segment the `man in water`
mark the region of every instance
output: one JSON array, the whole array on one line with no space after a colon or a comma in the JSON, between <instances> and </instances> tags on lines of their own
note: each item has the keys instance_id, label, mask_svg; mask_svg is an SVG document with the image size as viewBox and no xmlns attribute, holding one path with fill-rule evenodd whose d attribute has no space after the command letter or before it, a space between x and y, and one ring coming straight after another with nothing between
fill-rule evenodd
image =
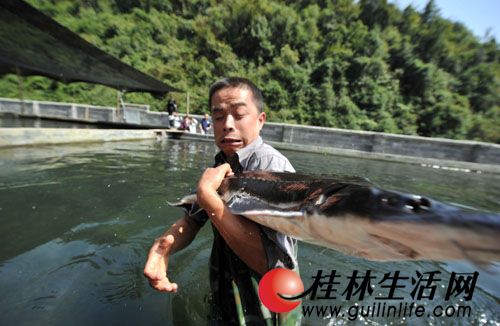
<instances>
[{"instance_id":1,"label":"man in water","mask_svg":"<svg viewBox=\"0 0 500 326\"><path fill-rule=\"evenodd\" d=\"M294 171L287 158L270 146L262 142L260 132L266 120L262 95L259 89L248 79L233 77L220 80L211 86L209 94L209 104L212 115L215 142L220 151L215 157L214 167L205 170L199 181L197 189L197 201L204 210L193 216L185 216L172 225L162 236L155 241L149 253L144 272L152 287L159 291L176 292L179 285L170 281L167 275L169 255L184 248L190 243L207 220L211 221L214 234L214 239L210 261L210 282L212 294L211 324L264 324L269 321L273 324L299 324L300 316L299 308L287 314L272 314L263 306L258 297L257 286L261 276L271 269L281 267L297 270L297 245L296 240L231 213L216 191L225 177L244 170Z\"/></svg>"}]
</instances>

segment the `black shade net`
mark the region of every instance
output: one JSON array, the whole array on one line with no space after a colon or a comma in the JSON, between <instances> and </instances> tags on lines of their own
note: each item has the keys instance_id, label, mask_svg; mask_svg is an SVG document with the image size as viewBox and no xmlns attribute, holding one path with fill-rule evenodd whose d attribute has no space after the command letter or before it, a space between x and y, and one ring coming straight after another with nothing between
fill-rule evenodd
<instances>
[{"instance_id":1,"label":"black shade net","mask_svg":"<svg viewBox=\"0 0 500 326\"><path fill-rule=\"evenodd\" d=\"M127 92L148 92L158 96L171 92L180 92L180 90L173 88L158 80L143 73L124 63L94 46L41 12L24 2L17 0L0 0L0 74L15 73L23 75L43 75L66 83L73 82L85 82L105 85Z\"/></svg>"}]
</instances>

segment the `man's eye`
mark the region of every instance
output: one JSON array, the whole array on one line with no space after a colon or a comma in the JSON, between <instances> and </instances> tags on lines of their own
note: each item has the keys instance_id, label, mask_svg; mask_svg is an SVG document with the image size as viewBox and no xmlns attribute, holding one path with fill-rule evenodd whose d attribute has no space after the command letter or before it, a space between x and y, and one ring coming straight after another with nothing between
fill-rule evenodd
<instances>
[{"instance_id":1,"label":"man's eye","mask_svg":"<svg viewBox=\"0 0 500 326\"><path fill-rule=\"evenodd\" d=\"M216 121L221 121L225 118L222 116L215 116L213 119Z\"/></svg>"}]
</instances>

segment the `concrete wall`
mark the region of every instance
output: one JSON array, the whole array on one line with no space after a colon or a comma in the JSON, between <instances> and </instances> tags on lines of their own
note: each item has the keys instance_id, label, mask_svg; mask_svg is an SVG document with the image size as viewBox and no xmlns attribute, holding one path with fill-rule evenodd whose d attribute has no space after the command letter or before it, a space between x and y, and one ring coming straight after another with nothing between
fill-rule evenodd
<instances>
[{"instance_id":1,"label":"concrete wall","mask_svg":"<svg viewBox=\"0 0 500 326\"><path fill-rule=\"evenodd\" d=\"M472 141L460 141L445 139L391 134L318 127L271 123L266 123L261 134L267 140L280 143L325 148L335 148L347 150L406 156L459 161L487 164L500 164L500 146L495 144Z\"/></svg>"},{"instance_id":2,"label":"concrete wall","mask_svg":"<svg viewBox=\"0 0 500 326\"><path fill-rule=\"evenodd\" d=\"M262 135L265 140L281 144L282 148L319 151L332 152L344 155L351 153L375 153L395 156L414 157L431 159L500 165L500 145L488 143L471 141L459 141L446 139L432 138L350 130L274 123L266 123L262 131ZM46 102L42 101L26 101L22 102L16 99L10 99L0 98L0 113L7 112L17 115L64 119L71 121L99 122L104 123L124 123L149 128L168 128L168 113L151 112L144 108L129 106L117 114L115 108L109 107L102 107L79 104Z\"/></svg>"},{"instance_id":3,"label":"concrete wall","mask_svg":"<svg viewBox=\"0 0 500 326\"><path fill-rule=\"evenodd\" d=\"M0 128L0 148L7 147L34 145L60 144L69 143L95 142L133 140L148 139L155 139L158 135L158 131L145 129L141 130L133 129L134 130L122 129L81 129L59 128Z\"/></svg>"},{"instance_id":4,"label":"concrete wall","mask_svg":"<svg viewBox=\"0 0 500 326\"><path fill-rule=\"evenodd\" d=\"M115 123L125 123L139 125L146 127L156 128L161 127L166 128L168 120L168 113L151 112L147 111L148 106L133 105L125 106L122 111L116 113L116 108L110 107L95 106L83 104L50 102L46 101L36 101L28 100L22 101L15 99L0 98L0 113L9 113L26 116L49 118L84 121L84 122Z\"/></svg>"}]
</instances>

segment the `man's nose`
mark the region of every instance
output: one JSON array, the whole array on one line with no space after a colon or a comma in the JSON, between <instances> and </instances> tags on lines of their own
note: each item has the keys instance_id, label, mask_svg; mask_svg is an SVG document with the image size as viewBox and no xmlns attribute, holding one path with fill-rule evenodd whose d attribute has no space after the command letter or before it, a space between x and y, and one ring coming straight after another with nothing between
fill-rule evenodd
<instances>
[{"instance_id":1,"label":"man's nose","mask_svg":"<svg viewBox=\"0 0 500 326\"><path fill-rule=\"evenodd\" d=\"M232 115L227 115L225 120L224 127L224 131L233 131L235 129L234 126L234 117L233 119Z\"/></svg>"}]
</instances>

